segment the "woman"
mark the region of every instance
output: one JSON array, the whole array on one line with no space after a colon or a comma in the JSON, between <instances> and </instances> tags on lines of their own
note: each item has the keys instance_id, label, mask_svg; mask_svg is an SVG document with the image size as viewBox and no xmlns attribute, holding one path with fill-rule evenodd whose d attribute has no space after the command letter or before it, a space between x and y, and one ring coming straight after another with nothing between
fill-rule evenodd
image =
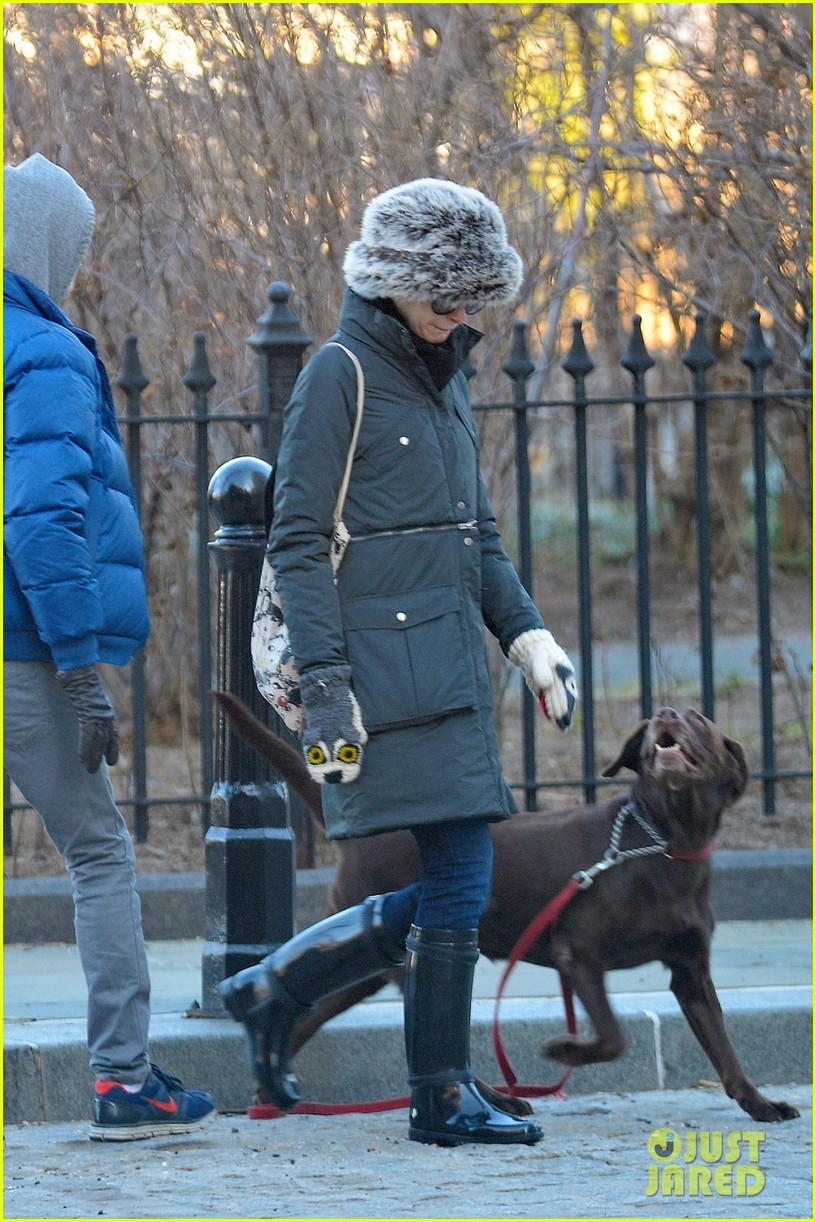
<instances>
[{"instance_id":1,"label":"woman","mask_svg":"<svg viewBox=\"0 0 816 1222\"><path fill-rule=\"evenodd\" d=\"M574 670L547 630L503 549L478 463L478 445L462 365L480 336L464 320L487 303L511 301L521 284L521 260L507 242L502 214L480 192L441 180L420 179L384 192L366 207L360 239L350 245L343 263L347 290L335 339L356 354L365 373L365 408L343 517L352 537L334 584L329 553L332 516L350 444L356 401L356 374L348 355L336 346L322 348L302 371L285 414L269 548L298 666L307 721L302 744L310 771L324 785L323 806L328 836L341 839L408 827L418 841L422 881L326 919L220 986L227 1007L247 1028L251 1065L261 1085L281 1107L292 1107L299 1096L289 1066L290 1040L300 1015L322 996L405 961L405 1034L411 1096L409 1138L439 1144L536 1142L543 1134L532 1120L509 1114L483 1098L469 1065L470 1008L479 919L489 897L492 859L489 824L517 810L500 770L483 633L486 624L561 730L569 725L575 699Z\"/></svg>"}]
</instances>

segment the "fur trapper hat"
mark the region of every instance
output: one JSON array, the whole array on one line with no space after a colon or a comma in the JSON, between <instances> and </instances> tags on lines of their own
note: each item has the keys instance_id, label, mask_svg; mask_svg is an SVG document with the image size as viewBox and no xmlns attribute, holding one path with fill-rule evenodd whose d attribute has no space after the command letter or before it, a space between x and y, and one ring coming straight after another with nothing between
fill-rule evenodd
<instances>
[{"instance_id":1,"label":"fur trapper hat","mask_svg":"<svg viewBox=\"0 0 816 1222\"><path fill-rule=\"evenodd\" d=\"M366 207L362 220L360 239L348 245L342 268L347 286L367 299L402 297L409 300L433 300L475 305L510 301L517 295L522 279L522 263L516 251L508 244L504 221L498 207L477 190L439 179L422 178L397 186L375 197Z\"/></svg>"}]
</instances>

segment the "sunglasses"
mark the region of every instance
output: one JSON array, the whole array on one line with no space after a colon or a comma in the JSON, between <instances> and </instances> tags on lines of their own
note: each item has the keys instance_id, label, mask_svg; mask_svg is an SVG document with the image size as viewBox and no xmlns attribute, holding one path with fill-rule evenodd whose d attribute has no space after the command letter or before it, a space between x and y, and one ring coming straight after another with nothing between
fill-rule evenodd
<instances>
[{"instance_id":1,"label":"sunglasses","mask_svg":"<svg viewBox=\"0 0 816 1222\"><path fill-rule=\"evenodd\" d=\"M482 308L481 302L469 302L463 303L460 298L436 298L431 301L431 307L435 315L443 316L447 315L457 310L464 304L464 308L467 315L471 316L479 312Z\"/></svg>"}]
</instances>

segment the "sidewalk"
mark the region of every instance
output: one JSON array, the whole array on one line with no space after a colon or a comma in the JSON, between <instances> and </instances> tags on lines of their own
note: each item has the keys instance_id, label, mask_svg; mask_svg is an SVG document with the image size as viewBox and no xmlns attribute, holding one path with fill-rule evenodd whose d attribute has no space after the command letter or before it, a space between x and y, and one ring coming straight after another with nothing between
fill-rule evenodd
<instances>
[{"instance_id":1,"label":"sidewalk","mask_svg":"<svg viewBox=\"0 0 816 1222\"><path fill-rule=\"evenodd\" d=\"M407 1112L329 1117L296 1116L274 1121L250 1121L244 1116L221 1117L202 1133L117 1146L88 1142L86 1122L5 1128L5 1218L163 1218L167 1219L276 1218L525 1218L611 1218L812 1219L811 1088L795 1085L776 1088L769 1093L799 1107L801 1118L781 1125L762 1125L752 1121L717 1089L693 1089L638 1093L599 1093L534 1103L547 1136L535 1147L439 1149L406 1141ZM735 1163L713 1166L700 1156L716 1157L718 1142L729 1143ZM669 1170L654 1154L669 1139L678 1153Z\"/></svg>"},{"instance_id":2,"label":"sidewalk","mask_svg":"<svg viewBox=\"0 0 816 1222\"><path fill-rule=\"evenodd\" d=\"M746 987L757 994L783 986L809 986L812 978L812 922L805 920L723 921L716 926L713 944L713 974L722 999ZM84 1019L86 991L75 944L16 944L5 946L3 965L5 1033L34 1029L29 1021ZM203 939L155 940L146 943L152 986L151 1010L154 1016L181 1014L200 1001ZM544 998L557 1000L561 995L556 972L519 962L511 976L504 995L509 998ZM668 987L668 971L655 961L632 970L608 972L608 991L614 996L661 992ZM473 997L488 1002L494 998L504 965L481 958L477 966ZM362 1005L381 1006L387 1002L401 1002L397 986L388 986Z\"/></svg>"}]
</instances>

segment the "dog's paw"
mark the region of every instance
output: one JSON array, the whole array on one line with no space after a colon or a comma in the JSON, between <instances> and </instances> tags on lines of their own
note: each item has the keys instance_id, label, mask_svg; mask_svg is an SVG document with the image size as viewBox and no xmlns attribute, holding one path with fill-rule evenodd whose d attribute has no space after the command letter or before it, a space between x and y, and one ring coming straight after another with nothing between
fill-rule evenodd
<instances>
[{"instance_id":1,"label":"dog's paw","mask_svg":"<svg viewBox=\"0 0 816 1222\"><path fill-rule=\"evenodd\" d=\"M476 1084L480 1092L490 1104L509 1115L518 1116L526 1116L532 1114L533 1108L527 1100L517 1096L508 1095L501 1091L496 1090L477 1078Z\"/></svg>"},{"instance_id":2,"label":"dog's paw","mask_svg":"<svg viewBox=\"0 0 816 1222\"><path fill-rule=\"evenodd\" d=\"M566 1036L548 1040L544 1045L542 1050L545 1056L566 1065L574 1067L586 1064L595 1059L591 1054L591 1050L595 1046L574 1037Z\"/></svg>"},{"instance_id":3,"label":"dog's paw","mask_svg":"<svg viewBox=\"0 0 816 1222\"><path fill-rule=\"evenodd\" d=\"M624 1050L625 1043L621 1032L618 1036L612 1035L605 1039L598 1039L591 1041L584 1041L569 1035L547 1041L543 1047L544 1055L563 1064L574 1067L595 1063L611 1061L618 1058Z\"/></svg>"},{"instance_id":4,"label":"dog's paw","mask_svg":"<svg viewBox=\"0 0 816 1222\"><path fill-rule=\"evenodd\" d=\"M789 1121L799 1117L800 1113L797 1108L783 1101L773 1101L757 1093L755 1098L740 1103L743 1108L753 1120L768 1123Z\"/></svg>"}]
</instances>

